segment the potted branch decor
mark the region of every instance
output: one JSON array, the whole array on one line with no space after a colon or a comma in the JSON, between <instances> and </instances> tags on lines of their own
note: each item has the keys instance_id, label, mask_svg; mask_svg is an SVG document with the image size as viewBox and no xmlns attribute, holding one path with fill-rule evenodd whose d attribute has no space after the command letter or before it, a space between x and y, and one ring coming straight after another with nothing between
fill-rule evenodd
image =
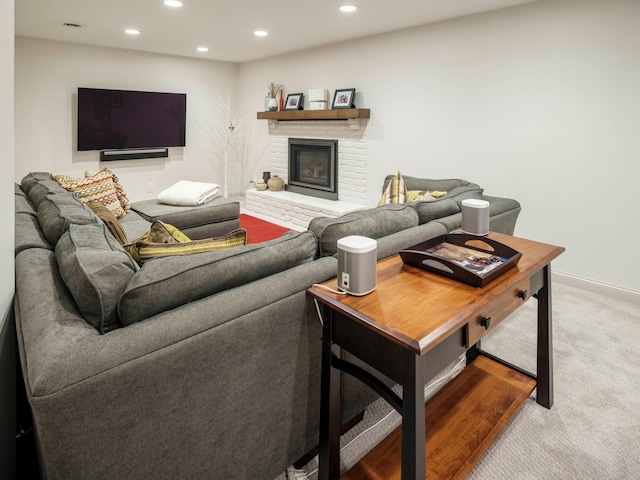
<instances>
[{"instance_id":1,"label":"potted branch decor","mask_svg":"<svg viewBox=\"0 0 640 480\"><path fill-rule=\"evenodd\" d=\"M270 97L268 105L269 111L278 111L278 103L276 98L279 91L282 87L282 85L273 82L269 82L268 87Z\"/></svg>"},{"instance_id":2,"label":"potted branch decor","mask_svg":"<svg viewBox=\"0 0 640 480\"><path fill-rule=\"evenodd\" d=\"M222 156L223 170L223 197L228 198L229 157L231 153L233 143L246 134L241 132L244 126L244 119L236 117L238 115L232 115L231 96L228 89L225 98L217 91L218 100L205 104L203 111L205 123L205 130L214 139L214 146ZM215 155L211 162L215 164Z\"/></svg>"}]
</instances>

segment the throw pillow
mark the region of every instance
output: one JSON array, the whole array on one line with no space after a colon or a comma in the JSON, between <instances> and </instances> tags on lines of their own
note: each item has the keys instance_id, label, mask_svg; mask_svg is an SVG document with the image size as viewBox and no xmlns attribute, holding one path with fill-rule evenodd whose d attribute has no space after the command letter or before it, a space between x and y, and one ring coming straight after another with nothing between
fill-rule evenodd
<instances>
[{"instance_id":1,"label":"throw pillow","mask_svg":"<svg viewBox=\"0 0 640 480\"><path fill-rule=\"evenodd\" d=\"M445 191L427 191L415 190L411 190L407 192L407 201L413 201L417 200L424 201L432 201L442 197L448 193Z\"/></svg>"},{"instance_id":2,"label":"throw pillow","mask_svg":"<svg viewBox=\"0 0 640 480\"><path fill-rule=\"evenodd\" d=\"M90 171L85 171L85 178L92 177L102 172L106 172L111 175L116 191L117 196L120 203L125 213L129 213L130 209L130 202L127 195L119 181L118 177L108 168L103 168L100 172L94 173L88 172Z\"/></svg>"},{"instance_id":3,"label":"throw pillow","mask_svg":"<svg viewBox=\"0 0 640 480\"><path fill-rule=\"evenodd\" d=\"M191 241L175 227L155 221L148 234L124 247L138 264L142 266L146 262L155 258L176 255L185 255L233 248L246 245L246 229L237 229L221 237Z\"/></svg>"},{"instance_id":4,"label":"throw pillow","mask_svg":"<svg viewBox=\"0 0 640 480\"><path fill-rule=\"evenodd\" d=\"M107 168L90 177L80 178L75 178L64 175L54 175L53 178L66 190L77 194L78 198L85 204L92 200L96 200L104 205L118 218L123 217L126 213L119 201L112 174Z\"/></svg>"},{"instance_id":5,"label":"throw pillow","mask_svg":"<svg viewBox=\"0 0 640 480\"><path fill-rule=\"evenodd\" d=\"M121 246L129 243L126 233L120 223L112 212L101 203L92 199L88 204L91 209L105 224L111 233Z\"/></svg>"},{"instance_id":6,"label":"throw pillow","mask_svg":"<svg viewBox=\"0 0 640 480\"><path fill-rule=\"evenodd\" d=\"M399 170L397 175L390 181L381 198L378 206L395 203L405 203L407 198L407 190L403 179Z\"/></svg>"},{"instance_id":7,"label":"throw pillow","mask_svg":"<svg viewBox=\"0 0 640 480\"><path fill-rule=\"evenodd\" d=\"M117 314L117 304L123 292L131 279L138 270L137 266L118 243L107 233L105 225L95 224L93 225L70 225L69 229L59 240L55 249L56 258L61 276L84 318L101 333L106 333L119 327L120 323Z\"/></svg>"}]
</instances>

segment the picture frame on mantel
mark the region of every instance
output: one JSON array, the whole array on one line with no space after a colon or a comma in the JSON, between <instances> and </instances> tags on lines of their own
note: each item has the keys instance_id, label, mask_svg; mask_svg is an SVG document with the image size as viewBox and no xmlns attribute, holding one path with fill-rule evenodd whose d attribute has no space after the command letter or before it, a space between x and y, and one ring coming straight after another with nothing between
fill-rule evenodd
<instances>
[{"instance_id":1,"label":"picture frame on mantel","mask_svg":"<svg viewBox=\"0 0 640 480\"><path fill-rule=\"evenodd\" d=\"M355 88L351 88L347 89L336 89L334 95L331 108L334 109L344 109L355 108L354 100L355 98Z\"/></svg>"},{"instance_id":2,"label":"picture frame on mantel","mask_svg":"<svg viewBox=\"0 0 640 480\"><path fill-rule=\"evenodd\" d=\"M296 93L292 94L288 94L285 104L284 110L303 110L303 93Z\"/></svg>"}]
</instances>

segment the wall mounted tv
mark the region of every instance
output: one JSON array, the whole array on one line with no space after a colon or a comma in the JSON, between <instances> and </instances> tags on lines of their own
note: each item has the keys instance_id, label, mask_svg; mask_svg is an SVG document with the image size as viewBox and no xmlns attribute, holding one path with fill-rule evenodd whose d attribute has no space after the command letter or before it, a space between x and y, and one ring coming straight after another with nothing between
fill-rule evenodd
<instances>
[{"instance_id":1,"label":"wall mounted tv","mask_svg":"<svg viewBox=\"0 0 640 480\"><path fill-rule=\"evenodd\" d=\"M168 151L160 147L185 147L186 114L186 94L87 88L78 88L77 131L77 151L103 150L152 149ZM140 158L167 156L150 154L144 155L141 150L137 153L119 155L115 152L111 159Z\"/></svg>"}]
</instances>

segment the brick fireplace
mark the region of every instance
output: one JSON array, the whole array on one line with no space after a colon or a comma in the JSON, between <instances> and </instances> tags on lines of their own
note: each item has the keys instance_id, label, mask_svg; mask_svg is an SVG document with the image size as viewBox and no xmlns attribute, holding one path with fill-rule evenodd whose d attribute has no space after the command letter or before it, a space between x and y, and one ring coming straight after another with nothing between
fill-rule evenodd
<instances>
[{"instance_id":1,"label":"brick fireplace","mask_svg":"<svg viewBox=\"0 0 640 480\"><path fill-rule=\"evenodd\" d=\"M367 138L366 134L367 120L362 120L356 128L346 120L323 120L315 121L308 120L304 121L291 121L269 122L269 160L271 175L278 175L284 179L285 183L289 183L289 138L320 139L337 141L337 153L338 161L337 168L338 200L355 203L361 205L366 205L367 193Z\"/></svg>"},{"instance_id":2,"label":"brick fireplace","mask_svg":"<svg viewBox=\"0 0 640 480\"><path fill-rule=\"evenodd\" d=\"M309 220L318 216L326 216L333 217L366 207L367 193L367 144L366 129L368 121L368 116L355 122L348 120L315 120L269 121L269 169L272 175L279 175L287 185L286 190L279 192L246 190L246 209L248 213L296 229L307 228ZM291 191L289 184L296 182L289 172L289 138L296 139L314 140L337 142L335 171L336 175L337 199L321 198ZM306 180L315 180L313 175Z\"/></svg>"}]
</instances>

